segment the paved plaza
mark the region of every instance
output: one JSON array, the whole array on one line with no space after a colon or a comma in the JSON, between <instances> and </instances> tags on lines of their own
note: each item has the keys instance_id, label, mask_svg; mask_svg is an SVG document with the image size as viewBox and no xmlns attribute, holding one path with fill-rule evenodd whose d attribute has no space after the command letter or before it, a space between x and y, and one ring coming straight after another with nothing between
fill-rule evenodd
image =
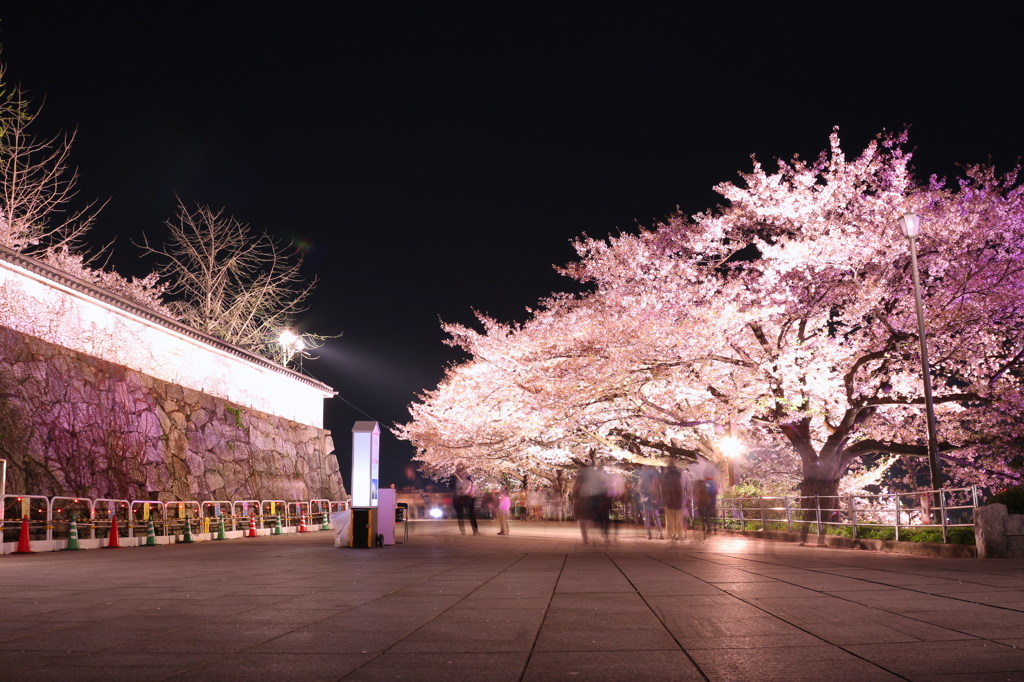
<instances>
[{"instance_id":1,"label":"paved plaza","mask_svg":"<svg viewBox=\"0 0 1024 682\"><path fill-rule=\"evenodd\" d=\"M613 542L584 545L573 525L547 522L513 523L511 537L497 537L490 521L482 523L480 536L461 536L452 521L412 521L408 543L379 549L336 549L328 532L168 546L0 557L0 680L135 680L442 680L629 680L1024 680L1024 560L937 559L782 544L722 535L675 545L643 539L636 527L625 527Z\"/></svg>"}]
</instances>

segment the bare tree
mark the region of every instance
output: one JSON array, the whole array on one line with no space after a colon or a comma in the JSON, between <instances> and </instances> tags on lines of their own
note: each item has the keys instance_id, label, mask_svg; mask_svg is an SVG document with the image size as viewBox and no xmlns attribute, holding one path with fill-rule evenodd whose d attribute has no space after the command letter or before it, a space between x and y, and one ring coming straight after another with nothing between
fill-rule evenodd
<instances>
[{"instance_id":1,"label":"bare tree","mask_svg":"<svg viewBox=\"0 0 1024 682\"><path fill-rule=\"evenodd\" d=\"M22 252L43 252L54 249L72 249L90 227L97 211L93 203L78 211L68 211L67 206L76 194L77 172L69 166L69 155L74 133L41 139L37 138L28 129L39 113L21 88L8 86L4 80L5 66L0 63L0 245Z\"/></svg>"},{"instance_id":2,"label":"bare tree","mask_svg":"<svg viewBox=\"0 0 1024 682\"><path fill-rule=\"evenodd\" d=\"M191 209L180 201L176 216L166 222L170 234L162 247L153 247L145 237L140 247L161 259L157 269L168 284L168 292L174 299L167 304L182 321L204 332L281 362L283 350L277 340L294 315L303 310L302 304L317 282L304 282L300 272L301 254L265 233L259 233L220 210L198 205Z\"/></svg>"}]
</instances>

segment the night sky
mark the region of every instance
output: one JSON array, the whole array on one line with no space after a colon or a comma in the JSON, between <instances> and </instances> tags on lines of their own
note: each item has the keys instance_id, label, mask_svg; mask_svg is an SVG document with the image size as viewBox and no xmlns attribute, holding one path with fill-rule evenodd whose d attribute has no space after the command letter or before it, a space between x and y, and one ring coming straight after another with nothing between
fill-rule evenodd
<instances>
[{"instance_id":1,"label":"night sky","mask_svg":"<svg viewBox=\"0 0 1024 682\"><path fill-rule=\"evenodd\" d=\"M597 237L650 224L678 208L692 213L717 204L712 186L750 168L750 158L814 157L827 146L831 127L838 126L848 155L856 154L879 131L909 129L918 175L956 173L956 163L993 162L1006 171L1024 154L1020 109L1021 74L1017 16L974 4L945 15L939 4L852 4L847 12L822 2L817 10L745 9L741 4L717 3L721 10L590 9L531 9L524 3L390 7L380 3L340 3L321 11L300 3L252 6L256 3L21 3L0 10L0 43L9 81L21 83L44 107L35 131L44 135L78 129L72 158L80 173L80 199L107 201L91 240L97 248L113 240L111 263L124 275L145 275L151 267L132 244L144 234L158 243L177 198L223 208L243 222L305 246L309 273L321 283L296 329L341 337L329 342L303 370L340 391L325 411L348 484L352 422L370 417L386 425L407 420L406 407L420 390L432 388L459 354L443 344L438 320L470 323L476 309L510 322L550 292L574 287L551 268L574 259L571 240L584 233ZM382 439L381 483L403 485L411 448L386 433Z\"/></svg>"}]
</instances>

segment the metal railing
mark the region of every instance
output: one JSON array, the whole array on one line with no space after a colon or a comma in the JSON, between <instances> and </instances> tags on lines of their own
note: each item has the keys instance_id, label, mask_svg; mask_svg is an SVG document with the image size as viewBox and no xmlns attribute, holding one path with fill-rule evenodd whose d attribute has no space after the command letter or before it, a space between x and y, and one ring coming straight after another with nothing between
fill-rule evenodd
<instances>
[{"instance_id":1,"label":"metal railing","mask_svg":"<svg viewBox=\"0 0 1024 682\"><path fill-rule=\"evenodd\" d=\"M893 539L898 540L910 529L932 529L941 531L942 542L948 542L950 529L974 526L974 510L980 505L977 486L961 488L868 495L789 497L718 497L716 523L726 528L735 527L742 531L751 530L808 531L813 528L817 534L848 534L852 537L889 534L879 529L892 529ZM934 509L933 502L937 498L940 506Z\"/></svg>"}]
</instances>

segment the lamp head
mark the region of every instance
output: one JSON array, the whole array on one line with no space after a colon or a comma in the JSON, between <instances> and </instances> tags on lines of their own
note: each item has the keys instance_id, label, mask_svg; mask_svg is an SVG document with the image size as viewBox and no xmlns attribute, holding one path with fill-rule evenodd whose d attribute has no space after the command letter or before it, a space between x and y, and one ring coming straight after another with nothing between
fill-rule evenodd
<instances>
[{"instance_id":1,"label":"lamp head","mask_svg":"<svg viewBox=\"0 0 1024 682\"><path fill-rule=\"evenodd\" d=\"M900 218L898 222L904 235L909 239L913 239L917 237L919 233L920 221L920 217L913 213L908 213Z\"/></svg>"}]
</instances>

